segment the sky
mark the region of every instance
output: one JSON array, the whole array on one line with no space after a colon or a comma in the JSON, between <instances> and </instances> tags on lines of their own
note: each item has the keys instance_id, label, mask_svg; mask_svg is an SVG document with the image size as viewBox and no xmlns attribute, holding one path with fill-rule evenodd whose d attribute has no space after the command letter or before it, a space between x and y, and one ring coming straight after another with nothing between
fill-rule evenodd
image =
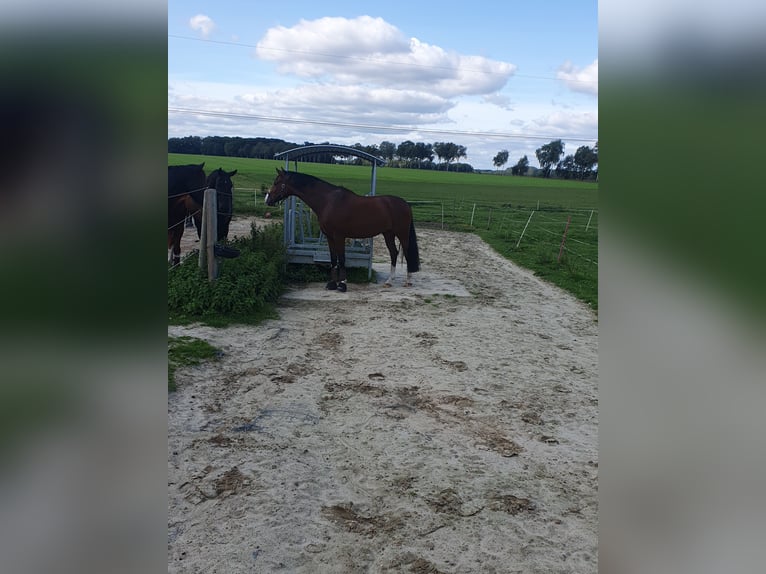
<instances>
[{"instance_id":1,"label":"sky","mask_svg":"<svg viewBox=\"0 0 766 574\"><path fill-rule=\"evenodd\" d=\"M385 3L293 1L275 2L221 0L168 1L168 137L227 136L279 138L291 142L378 145L383 141L450 142L465 146L468 156L460 160L478 169L495 169L493 159L501 150L509 151L508 169L526 154L531 166L539 166L534 150L555 139L563 139L565 156L583 145L592 147L598 139L598 5L596 1L507 2L427 3L389 1Z\"/></svg>"}]
</instances>

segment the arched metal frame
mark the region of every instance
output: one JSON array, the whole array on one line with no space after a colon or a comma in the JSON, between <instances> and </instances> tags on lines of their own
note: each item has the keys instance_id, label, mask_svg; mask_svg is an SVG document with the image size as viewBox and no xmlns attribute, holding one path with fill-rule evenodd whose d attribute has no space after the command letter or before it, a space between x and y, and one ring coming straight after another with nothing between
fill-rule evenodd
<instances>
[{"instance_id":1,"label":"arched metal frame","mask_svg":"<svg viewBox=\"0 0 766 574\"><path fill-rule=\"evenodd\" d=\"M288 263L330 263L329 249L326 239L319 229L313 230L311 223L312 210L295 196L290 196L285 200L284 219L284 241L287 251ZM293 160L296 173L299 158L314 155L331 153L337 155L359 157L371 163L371 179L370 196L374 196L376 191L376 179L377 167L385 165L384 159L351 147L336 145L311 145L295 148L275 154L275 159L285 159L285 170L289 172L289 162ZM372 273L373 238L366 239L354 239L351 245L346 244L346 267L368 267L368 279Z\"/></svg>"}]
</instances>

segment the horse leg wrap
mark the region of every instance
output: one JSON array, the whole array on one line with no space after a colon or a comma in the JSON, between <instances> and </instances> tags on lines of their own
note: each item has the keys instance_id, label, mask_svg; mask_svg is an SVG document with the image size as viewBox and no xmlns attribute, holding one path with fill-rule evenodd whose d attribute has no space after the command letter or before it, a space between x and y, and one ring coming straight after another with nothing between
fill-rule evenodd
<instances>
[{"instance_id":1,"label":"horse leg wrap","mask_svg":"<svg viewBox=\"0 0 766 574\"><path fill-rule=\"evenodd\" d=\"M347 288L346 277L346 270L345 266L340 265L339 268L339 274L338 291L342 292L346 292Z\"/></svg>"},{"instance_id":2,"label":"horse leg wrap","mask_svg":"<svg viewBox=\"0 0 766 574\"><path fill-rule=\"evenodd\" d=\"M391 265L390 272L389 276L384 283L384 286L389 287L391 286L395 276L396 272L396 267L393 265Z\"/></svg>"},{"instance_id":3,"label":"horse leg wrap","mask_svg":"<svg viewBox=\"0 0 766 574\"><path fill-rule=\"evenodd\" d=\"M338 287L337 281L338 279L338 269L336 266L331 268L331 276L330 281L326 284L326 289L331 290L336 290Z\"/></svg>"},{"instance_id":4,"label":"horse leg wrap","mask_svg":"<svg viewBox=\"0 0 766 574\"><path fill-rule=\"evenodd\" d=\"M180 264L181 255L180 248L178 252L177 253L173 247L171 247L170 251L171 255L170 256L170 260L171 266L174 266Z\"/></svg>"}]
</instances>

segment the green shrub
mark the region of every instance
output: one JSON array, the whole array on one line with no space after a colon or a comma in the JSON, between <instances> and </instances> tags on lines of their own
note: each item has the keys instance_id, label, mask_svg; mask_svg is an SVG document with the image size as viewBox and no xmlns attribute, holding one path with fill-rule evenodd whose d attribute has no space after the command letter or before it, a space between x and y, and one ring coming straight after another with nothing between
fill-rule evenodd
<instances>
[{"instance_id":1,"label":"green shrub","mask_svg":"<svg viewBox=\"0 0 766 574\"><path fill-rule=\"evenodd\" d=\"M220 260L219 277L214 281L208 281L206 273L199 269L197 254L193 253L184 259L180 265L170 271L168 281L168 308L170 321L181 323L197 321L213 325L224 325L236 322L243 323L256 323L266 318L275 316L274 305L283 291L285 260L281 226L274 225L261 229L252 227L250 236L233 240L229 245L241 251L238 258Z\"/></svg>"}]
</instances>

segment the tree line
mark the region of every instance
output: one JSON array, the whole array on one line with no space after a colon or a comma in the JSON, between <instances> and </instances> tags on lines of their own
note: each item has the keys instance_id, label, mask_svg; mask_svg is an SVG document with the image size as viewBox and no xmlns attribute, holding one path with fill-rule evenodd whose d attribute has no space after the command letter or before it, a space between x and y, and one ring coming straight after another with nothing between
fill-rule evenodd
<instances>
[{"instance_id":1,"label":"tree line","mask_svg":"<svg viewBox=\"0 0 766 574\"><path fill-rule=\"evenodd\" d=\"M439 170L458 172L474 172L473 167L467 163L461 163L460 159L467 157L467 147L451 142L441 142L427 143L407 140L398 144L388 141L370 145L355 144L349 147L386 159L388 166L403 168ZM296 143L274 138L249 138L222 136L188 136L168 138L168 152L173 153L265 159L273 159L274 155L297 147L313 145L329 145L330 141L316 144L310 142ZM570 155L561 160L565 144L560 140L555 140L535 150L541 169L529 167L528 157L524 156L510 169L511 175L539 175L549 177L587 179L596 177L597 173L593 168L598 162L597 141L594 149L582 145L574 155ZM320 163L337 163L362 164L365 160L352 156L342 157L335 153L318 153L303 160ZM501 150L492 161L498 169L508 162L508 150Z\"/></svg>"},{"instance_id":2,"label":"tree line","mask_svg":"<svg viewBox=\"0 0 766 574\"><path fill-rule=\"evenodd\" d=\"M550 142L538 148L535 153L540 165L539 175L545 178L550 178L554 173L556 178L565 179L597 179L598 173L598 141L592 149L588 146L580 146L574 154L570 154L561 159L564 154L565 143L559 139ZM529 165L528 157L524 154L511 169L511 175L528 175ZM502 150L492 159L495 167L500 168L508 162L509 154L508 150Z\"/></svg>"}]
</instances>

